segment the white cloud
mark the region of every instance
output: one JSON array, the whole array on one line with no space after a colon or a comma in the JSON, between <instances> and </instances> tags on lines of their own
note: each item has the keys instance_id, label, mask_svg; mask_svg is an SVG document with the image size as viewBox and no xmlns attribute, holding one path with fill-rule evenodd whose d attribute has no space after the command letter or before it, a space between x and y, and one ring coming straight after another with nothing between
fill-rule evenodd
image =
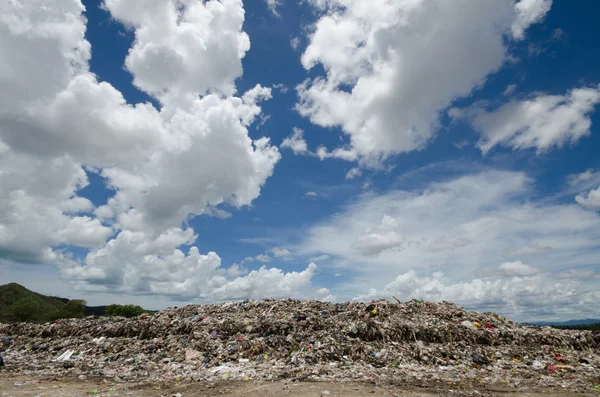
<instances>
[{"instance_id":1,"label":"white cloud","mask_svg":"<svg viewBox=\"0 0 600 397\"><path fill-rule=\"evenodd\" d=\"M126 58L125 65L134 77L134 85L160 99L162 103L179 103L183 101L190 102L210 90L217 90L227 95L232 95L236 92L234 80L242 75L242 67L241 60L250 47L249 37L242 29L244 14L242 0L230 0L199 2L169 0L151 3L144 0L104 0L104 5L114 18L135 29L135 41Z\"/></svg>"},{"instance_id":2,"label":"white cloud","mask_svg":"<svg viewBox=\"0 0 600 397\"><path fill-rule=\"evenodd\" d=\"M78 190L88 185L88 180L85 171L68 157L64 157L48 160L30 157L8 151L0 154L0 231L0 257L23 262L41 262L54 256L49 254L48 248L63 244L90 247L101 245L107 237L113 233L112 229L87 216L78 216L79 213L88 213L93 207L89 201L76 195Z\"/></svg>"},{"instance_id":3,"label":"white cloud","mask_svg":"<svg viewBox=\"0 0 600 397\"><path fill-rule=\"evenodd\" d=\"M303 136L304 132L298 128L293 128L293 134L285 139L280 146L282 148L288 148L292 150L295 155L307 154L311 153L308 150L306 141L305 141Z\"/></svg>"},{"instance_id":4,"label":"white cloud","mask_svg":"<svg viewBox=\"0 0 600 397\"><path fill-rule=\"evenodd\" d=\"M582 173L574 176L572 176L572 182L576 182L587 181L595 177L595 176L599 176L591 169L588 169Z\"/></svg>"},{"instance_id":5,"label":"white cloud","mask_svg":"<svg viewBox=\"0 0 600 397\"><path fill-rule=\"evenodd\" d=\"M185 253L177 247L195 243L195 231L180 227L192 217L203 214L227 219L232 214L218 207L223 204L238 208L252 203L281 157L276 147L271 146L267 138L251 140L247 128L262 113L258 102L271 98L271 90L258 86L236 97L235 79L242 75L241 61L249 47L249 38L243 30L244 12L241 0L231 0L183 3L169 0L151 4L142 1L105 0L104 6L114 18L134 29L135 41L125 61L137 87L161 101L159 111L150 103L130 104L109 82L101 82L88 69L91 47L85 39L86 23L83 4L76 0L33 0L25 4L9 2L0 3L0 160L0 258L15 262L57 263L63 277L82 289L109 292L211 297L227 298L227 288L266 273L281 278L283 286L272 285L268 291L272 295L294 294L294 287L310 281L313 269L300 275L272 269L229 280L248 272L239 265L223 270L217 253L200 254L194 246ZM115 195L98 208L77 193L89 183L84 167L103 176ZM73 245L90 250L84 259L73 258L61 245Z\"/></svg>"},{"instance_id":6,"label":"white cloud","mask_svg":"<svg viewBox=\"0 0 600 397\"><path fill-rule=\"evenodd\" d=\"M575 143L585 136L590 134L591 121L590 115L600 101L600 84L599 86L573 89L564 95L557 95L537 94L530 99L514 100L494 110L489 111L477 105L465 111L454 109L449 113L456 118L465 118L471 121L473 128L483 135L478 144L482 152L486 153L495 146L501 145L517 149L535 148L538 153L546 151L554 147L561 147L569 143Z\"/></svg>"},{"instance_id":7,"label":"white cloud","mask_svg":"<svg viewBox=\"0 0 600 397\"><path fill-rule=\"evenodd\" d=\"M277 9L281 4L282 0L265 0L268 8L271 13L276 16L279 17L279 13L278 13Z\"/></svg>"},{"instance_id":8,"label":"white cloud","mask_svg":"<svg viewBox=\"0 0 600 397\"><path fill-rule=\"evenodd\" d=\"M326 288L319 288L321 289L317 289L315 292L316 295L324 295L326 296L330 294L330 290Z\"/></svg>"},{"instance_id":9,"label":"white cloud","mask_svg":"<svg viewBox=\"0 0 600 397\"><path fill-rule=\"evenodd\" d=\"M271 249L270 252L273 253L274 257L278 258L290 256L291 254L292 253L288 250L284 248L274 247L276 248Z\"/></svg>"},{"instance_id":10,"label":"white cloud","mask_svg":"<svg viewBox=\"0 0 600 397\"><path fill-rule=\"evenodd\" d=\"M274 88L278 90L279 90L280 93L284 94L288 92L289 90L289 88L285 85L282 83L278 83L280 84L274 84L273 87Z\"/></svg>"},{"instance_id":11,"label":"white cloud","mask_svg":"<svg viewBox=\"0 0 600 397\"><path fill-rule=\"evenodd\" d=\"M400 249L405 240L405 238L397 232L398 224L396 220L388 215L384 215L380 225L374 230L368 229L362 234L358 236L352 244L353 248L358 250L363 256L376 256L387 250Z\"/></svg>"},{"instance_id":12,"label":"white cloud","mask_svg":"<svg viewBox=\"0 0 600 397\"><path fill-rule=\"evenodd\" d=\"M408 300L413 298L431 301L450 301L477 310L501 309L503 313L510 315L513 319L530 320L543 315L598 315L598 309L589 310L596 300L600 298L600 293L597 288L582 288L581 283L565 280L558 281L547 275L540 275L528 277L515 277L508 279L471 279L467 281L452 283L445 279L444 274L440 272L434 273L432 277L419 277L413 270L395 277L397 278L380 290L371 289L368 294L357 296L356 300L369 300L379 298L390 298L394 296L402 300Z\"/></svg>"},{"instance_id":13,"label":"white cloud","mask_svg":"<svg viewBox=\"0 0 600 397\"><path fill-rule=\"evenodd\" d=\"M307 197L311 197L313 198L318 196L317 192L309 191L305 193L306 198Z\"/></svg>"},{"instance_id":14,"label":"white cloud","mask_svg":"<svg viewBox=\"0 0 600 397\"><path fill-rule=\"evenodd\" d=\"M229 277L236 278L238 277L249 273L248 269L244 267L237 264L233 264L230 268L227 269L227 274Z\"/></svg>"},{"instance_id":15,"label":"white cloud","mask_svg":"<svg viewBox=\"0 0 600 397\"><path fill-rule=\"evenodd\" d=\"M301 43L300 38L298 37L292 37L292 38L290 41L290 46L293 48L291 49L297 50Z\"/></svg>"},{"instance_id":16,"label":"white cloud","mask_svg":"<svg viewBox=\"0 0 600 397\"><path fill-rule=\"evenodd\" d=\"M258 299L267 297L276 299L292 297L300 298L306 296L301 292L303 288L310 286L311 280L315 273L317 266L311 263L306 270L299 272L284 273L280 270L275 268L269 269L262 267L258 270L250 272L247 276L233 280L214 290L212 295L219 300L244 299Z\"/></svg>"},{"instance_id":17,"label":"white cloud","mask_svg":"<svg viewBox=\"0 0 600 397\"><path fill-rule=\"evenodd\" d=\"M516 90L517 86L516 84L510 84L512 85L508 85L506 89L504 90L502 94L505 96L509 96L513 94Z\"/></svg>"},{"instance_id":18,"label":"white cloud","mask_svg":"<svg viewBox=\"0 0 600 397\"><path fill-rule=\"evenodd\" d=\"M329 255L320 255L318 256L312 257L309 259L311 263L312 262L319 262L326 261L330 259Z\"/></svg>"},{"instance_id":19,"label":"white cloud","mask_svg":"<svg viewBox=\"0 0 600 397\"><path fill-rule=\"evenodd\" d=\"M326 75L307 80L297 87L299 98L297 110L315 124L325 127L340 127L350 138L350 146L333 156L351 161L359 160L362 166L377 167L391 155L424 148L435 135L439 127L440 113L457 98L464 97L483 84L488 75L498 70L509 58L507 50L511 37L521 39L528 26L541 20L551 2L502 0L487 2L472 0L447 1L441 0L421 0L409 1L379 0L368 2L360 0L308 0L322 15L311 30L308 46L302 56L302 64L308 71L319 64L325 69Z\"/></svg>"},{"instance_id":20,"label":"white cloud","mask_svg":"<svg viewBox=\"0 0 600 397\"><path fill-rule=\"evenodd\" d=\"M254 259L261 262L266 263L271 262L272 258L267 255L263 254L258 254Z\"/></svg>"},{"instance_id":21,"label":"white cloud","mask_svg":"<svg viewBox=\"0 0 600 397\"><path fill-rule=\"evenodd\" d=\"M576 204L544 202L539 203L532 199L535 195L535 188L531 179L518 172L484 171L479 173L460 176L443 182L431 182L421 188L407 191L389 191L382 194L366 193L343 208L339 212L306 230L306 237L295 249L297 255L315 256L328 255L331 259L324 269L343 274L348 271L348 278L335 292L344 299L359 295L366 284L380 290L399 274L406 274L412 270L419 274L431 274L442 270L450 285L466 283L475 278L486 278L499 274L499 263L521 261L520 255L528 255L526 264L544 273L560 272L577 267L600 265L600 252L597 242L600 238L600 215L586 210ZM533 255L533 249L541 252L546 247L553 247L541 255ZM502 311L505 307L497 306L492 309ZM523 293L535 294L526 288ZM525 288L526 283L521 283L518 288ZM586 284L586 288L598 287Z\"/></svg>"},{"instance_id":22,"label":"white cloud","mask_svg":"<svg viewBox=\"0 0 600 397\"><path fill-rule=\"evenodd\" d=\"M346 179L353 179L362 175L362 172L360 168L356 167L354 167L348 171L346 175Z\"/></svg>"},{"instance_id":23,"label":"white cloud","mask_svg":"<svg viewBox=\"0 0 600 397\"><path fill-rule=\"evenodd\" d=\"M582 206L594 209L600 209L600 187L590 191L586 193L582 193L576 196L575 200Z\"/></svg>"},{"instance_id":24,"label":"white cloud","mask_svg":"<svg viewBox=\"0 0 600 397\"><path fill-rule=\"evenodd\" d=\"M552 4L552 0L520 0L516 5L517 17L512 26L512 30L513 36L517 39L523 39L525 31L529 26L542 20L550 10Z\"/></svg>"},{"instance_id":25,"label":"white cloud","mask_svg":"<svg viewBox=\"0 0 600 397\"><path fill-rule=\"evenodd\" d=\"M63 277L83 289L88 290L140 294L153 294L171 296L180 299L200 297L205 300L228 300L232 299L298 296L300 287L308 286L316 268L315 264L311 265L303 272L284 273L280 270L262 268L243 277L236 277L248 272L237 264L227 269L221 267L221 259L214 251L202 256L196 247L191 247L187 254L177 248L183 244L192 244L197 237L191 229L172 228L157 236L153 236L141 231L136 232L124 231L101 248L94 250L87 255L83 266L73 263L61 266Z\"/></svg>"},{"instance_id":26,"label":"white cloud","mask_svg":"<svg viewBox=\"0 0 600 397\"><path fill-rule=\"evenodd\" d=\"M515 262L506 262L500 265L499 270L504 274L502 275L510 277L519 276L531 276L540 273L540 270L538 269L523 263L520 260Z\"/></svg>"}]
</instances>

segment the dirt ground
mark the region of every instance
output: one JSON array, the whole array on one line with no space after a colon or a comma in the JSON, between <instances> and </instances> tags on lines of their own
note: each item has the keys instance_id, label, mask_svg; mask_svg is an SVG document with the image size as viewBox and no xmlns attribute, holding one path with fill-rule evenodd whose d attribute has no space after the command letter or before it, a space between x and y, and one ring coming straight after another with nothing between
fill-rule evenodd
<instances>
[{"instance_id":1,"label":"dirt ground","mask_svg":"<svg viewBox=\"0 0 600 397\"><path fill-rule=\"evenodd\" d=\"M0 375L0 397L53 397L100 396L105 397L114 396L151 397L203 397L220 396L243 397L306 397L345 396L360 397L383 396L399 396L418 397L449 395L469 395L502 396L509 395L551 397L576 395L554 389L543 391L526 391L482 389L478 393L471 390L456 390L451 388L437 389L420 389L408 387L378 387L373 385L350 383L312 383L308 382L298 383L281 381L275 382L226 382L174 383L170 384L160 383L116 383L104 380L89 380L67 379L55 380L20 376ZM600 393L593 393L589 395L600 395Z\"/></svg>"}]
</instances>

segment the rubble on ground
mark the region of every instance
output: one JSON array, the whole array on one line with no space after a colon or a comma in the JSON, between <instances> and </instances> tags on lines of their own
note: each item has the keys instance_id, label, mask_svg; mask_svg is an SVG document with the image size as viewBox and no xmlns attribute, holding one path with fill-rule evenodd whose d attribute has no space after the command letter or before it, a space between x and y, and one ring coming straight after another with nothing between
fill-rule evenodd
<instances>
[{"instance_id":1,"label":"rubble on ground","mask_svg":"<svg viewBox=\"0 0 600 397\"><path fill-rule=\"evenodd\" d=\"M578 331L520 325L493 313L469 312L451 303L433 303L414 300L408 302L334 303L288 300L263 300L172 308L153 314L145 314L133 319L97 317L64 320L43 324L0 324L0 348L5 364L0 372L53 376L102 377L120 380L165 379L176 381L232 379L237 380L267 380L282 379L320 381L371 381L385 383L440 385L494 384L517 388L549 386L586 391L597 389L600 382L600 332Z\"/></svg>"}]
</instances>

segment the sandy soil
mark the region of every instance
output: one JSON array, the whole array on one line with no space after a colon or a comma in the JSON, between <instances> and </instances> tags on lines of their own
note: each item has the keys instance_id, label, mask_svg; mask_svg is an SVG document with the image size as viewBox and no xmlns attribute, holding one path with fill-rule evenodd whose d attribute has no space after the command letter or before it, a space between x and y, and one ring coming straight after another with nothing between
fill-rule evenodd
<instances>
[{"instance_id":1,"label":"sandy soil","mask_svg":"<svg viewBox=\"0 0 600 397\"><path fill-rule=\"evenodd\" d=\"M420 389L409 387L378 387L373 385L349 383L297 383L280 381L276 382L208 382L187 384L175 383L168 384L164 383L116 383L104 380L85 380L71 379L51 380L20 376L0 375L0 397L33 397L62 396L66 397L85 396L95 396L170 397L174 396L189 397L227 396L236 397L323 397L327 396L336 397L348 396L357 397L386 396L415 396L466 395L502 396L507 395L554 397L576 395L551 389L546 391L526 391L482 389L478 391L447 388L441 389ZM592 393L588 395L600 396L600 393Z\"/></svg>"}]
</instances>

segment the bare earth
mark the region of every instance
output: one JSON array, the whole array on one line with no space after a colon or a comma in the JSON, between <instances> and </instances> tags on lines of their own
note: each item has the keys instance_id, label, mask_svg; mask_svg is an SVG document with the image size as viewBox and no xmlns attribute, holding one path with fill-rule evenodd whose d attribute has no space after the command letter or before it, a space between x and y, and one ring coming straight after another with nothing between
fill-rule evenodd
<instances>
[{"instance_id":1,"label":"bare earth","mask_svg":"<svg viewBox=\"0 0 600 397\"><path fill-rule=\"evenodd\" d=\"M173 397L198 397L221 396L244 397L271 397L288 396L304 397L347 396L360 397L383 396L428 396L451 395L459 396L466 395L503 396L507 395L556 397L557 396L581 396L586 394L564 392L556 389L542 390L494 390L483 387L479 390L455 388L428 389L409 387L379 387L363 383L352 383L306 382L298 383L282 381L272 382L246 381L230 381L187 383L115 383L100 379L83 381L75 379L46 380L32 377L4 375L0 375L0 397L31 397L62 396L66 397L85 396ZM600 396L600 392L591 392L589 395Z\"/></svg>"}]
</instances>

